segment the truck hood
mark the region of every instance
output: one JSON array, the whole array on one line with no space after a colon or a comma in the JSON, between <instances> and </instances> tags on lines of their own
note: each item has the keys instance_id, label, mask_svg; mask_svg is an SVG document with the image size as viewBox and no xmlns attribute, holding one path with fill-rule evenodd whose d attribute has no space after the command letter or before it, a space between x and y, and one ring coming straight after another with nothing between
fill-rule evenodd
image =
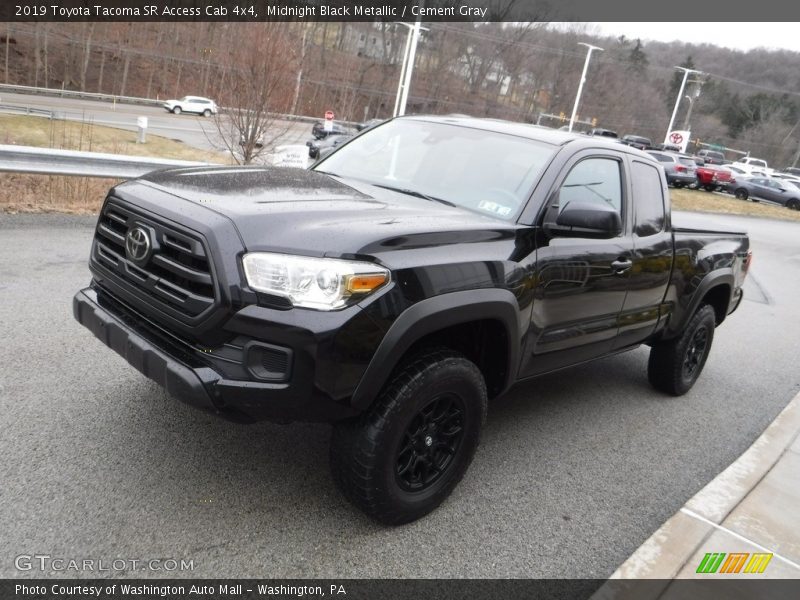
<instances>
[{"instance_id":1,"label":"truck hood","mask_svg":"<svg viewBox=\"0 0 800 600\"><path fill-rule=\"evenodd\" d=\"M237 229L248 251L269 251L322 256L376 256L389 252L430 247L440 248L449 244L480 243L513 239L518 225L463 209L383 189L353 180L344 180L306 169L235 167L204 167L158 171L120 185L117 189L134 204L136 197L147 198L149 188L155 188L176 200L163 206L164 216L173 219L181 213L181 205L186 202L202 206L228 218Z\"/></svg>"}]
</instances>

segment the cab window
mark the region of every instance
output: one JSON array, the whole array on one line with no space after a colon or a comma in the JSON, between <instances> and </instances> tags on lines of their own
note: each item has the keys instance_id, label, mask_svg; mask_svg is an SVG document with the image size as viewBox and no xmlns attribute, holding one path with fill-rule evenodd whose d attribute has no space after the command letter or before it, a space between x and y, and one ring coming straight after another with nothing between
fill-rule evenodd
<instances>
[{"instance_id":1,"label":"cab window","mask_svg":"<svg viewBox=\"0 0 800 600\"><path fill-rule=\"evenodd\" d=\"M620 170L620 164L617 160L609 158L589 158L578 163L572 169L559 190L559 213L569 202L595 203L613 206L622 215L622 180Z\"/></svg>"}]
</instances>

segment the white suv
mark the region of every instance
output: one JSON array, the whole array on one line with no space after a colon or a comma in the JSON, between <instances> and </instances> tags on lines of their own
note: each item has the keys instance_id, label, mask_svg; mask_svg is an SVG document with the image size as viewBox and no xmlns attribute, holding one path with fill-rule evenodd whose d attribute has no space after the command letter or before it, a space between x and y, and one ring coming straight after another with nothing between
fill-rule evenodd
<instances>
[{"instance_id":1,"label":"white suv","mask_svg":"<svg viewBox=\"0 0 800 600\"><path fill-rule=\"evenodd\" d=\"M209 117L218 112L218 107L214 101L207 98L192 96L186 96L178 100L168 100L162 105L166 110L177 115L182 112L193 113Z\"/></svg>"}]
</instances>

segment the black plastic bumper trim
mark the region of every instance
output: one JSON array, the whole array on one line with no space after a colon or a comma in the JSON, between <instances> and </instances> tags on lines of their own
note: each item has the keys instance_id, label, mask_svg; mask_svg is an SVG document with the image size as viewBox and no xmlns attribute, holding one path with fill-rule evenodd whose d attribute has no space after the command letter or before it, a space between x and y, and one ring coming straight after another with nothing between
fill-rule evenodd
<instances>
[{"instance_id":1,"label":"black plastic bumper trim","mask_svg":"<svg viewBox=\"0 0 800 600\"><path fill-rule=\"evenodd\" d=\"M190 405L214 412L219 412L207 390L206 385L213 385L219 378L213 370L209 368L195 370L174 359L162 350L143 338L132 329L98 305L96 292L91 287L78 292L73 299L73 313L77 321L144 375L162 386L169 394Z\"/></svg>"}]
</instances>

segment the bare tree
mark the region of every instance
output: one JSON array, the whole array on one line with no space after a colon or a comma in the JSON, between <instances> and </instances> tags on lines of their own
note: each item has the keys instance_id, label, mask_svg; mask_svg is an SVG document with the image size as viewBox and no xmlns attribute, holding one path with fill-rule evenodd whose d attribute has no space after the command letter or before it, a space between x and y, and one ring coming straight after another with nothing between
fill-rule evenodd
<instances>
[{"instance_id":1,"label":"bare tree","mask_svg":"<svg viewBox=\"0 0 800 600\"><path fill-rule=\"evenodd\" d=\"M215 119L217 130L224 146L240 164L249 164L263 152L272 149L288 130L288 125L280 125L276 113L286 112L291 106L299 61L296 51L299 45L287 28L282 23L267 23L251 24L246 28L242 28L238 42L229 55L232 67L228 76L226 89L217 100L220 105L229 108L222 114L218 114Z\"/></svg>"}]
</instances>

